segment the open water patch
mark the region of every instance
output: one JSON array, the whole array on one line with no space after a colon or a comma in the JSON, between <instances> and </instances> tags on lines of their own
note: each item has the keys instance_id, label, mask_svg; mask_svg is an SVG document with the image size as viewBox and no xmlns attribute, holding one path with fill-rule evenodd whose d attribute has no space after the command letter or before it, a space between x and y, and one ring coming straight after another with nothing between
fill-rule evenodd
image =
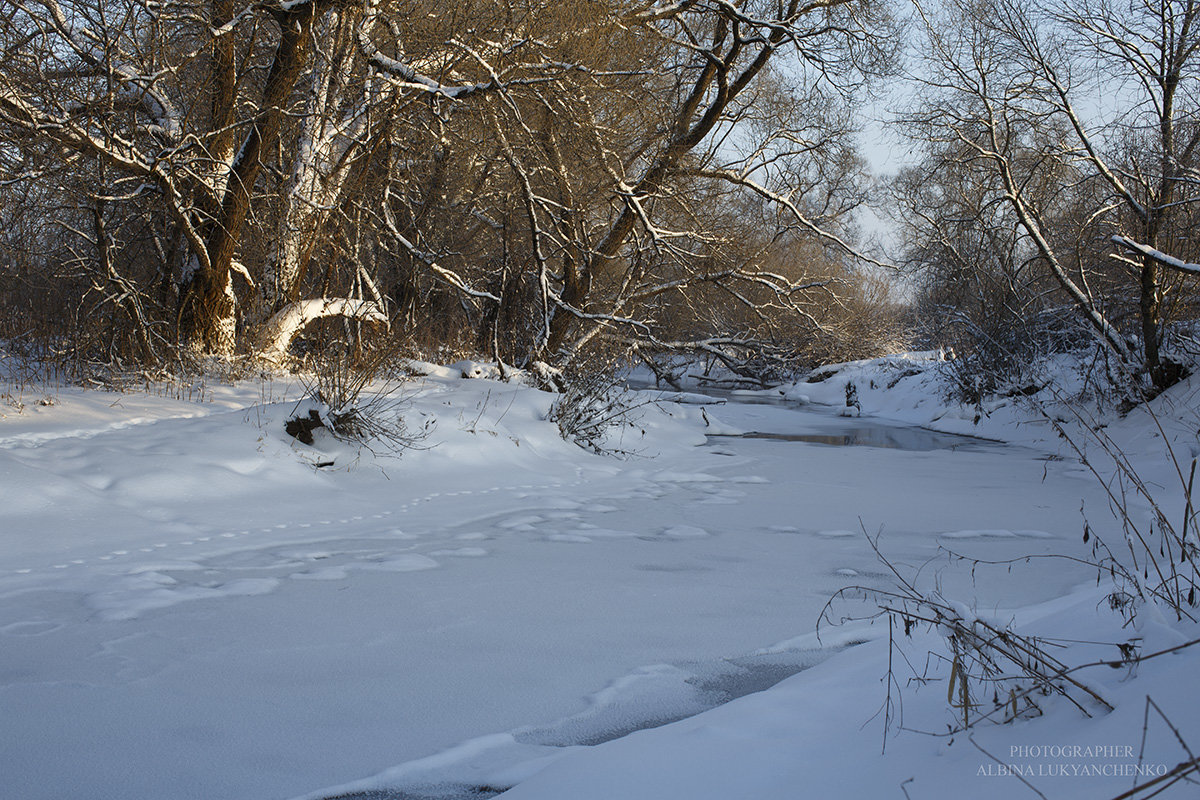
<instances>
[{"instance_id":1,"label":"open water patch","mask_svg":"<svg viewBox=\"0 0 1200 800\"><path fill-rule=\"evenodd\" d=\"M948 433L915 426L858 421L852 424L835 424L804 432L782 432L752 431L735 434L708 434L709 445L732 439L759 439L839 447L869 447L917 452L949 450L981 451L1004 443L967 435ZM662 392L662 399L693 404L765 405L786 408L827 420L839 409L789 399L774 390L749 390L718 387L704 387L696 393L680 392ZM648 390L652 387L639 387Z\"/></svg>"},{"instance_id":2,"label":"open water patch","mask_svg":"<svg viewBox=\"0 0 1200 800\"><path fill-rule=\"evenodd\" d=\"M737 434L710 434L708 438L710 445L732 439L757 439L841 447L852 447L857 446L920 452L947 450L981 451L995 447L1001 443L975 437L941 432L917 427L904 427L888 425L860 424L851 426L830 428L815 432L771 432L753 431Z\"/></svg>"},{"instance_id":3,"label":"open water patch","mask_svg":"<svg viewBox=\"0 0 1200 800\"><path fill-rule=\"evenodd\" d=\"M497 796L513 787L504 787L465 785L445 785L441 786L420 787L406 790L382 789L375 789L352 792L330 796L327 800L486 800Z\"/></svg>"}]
</instances>

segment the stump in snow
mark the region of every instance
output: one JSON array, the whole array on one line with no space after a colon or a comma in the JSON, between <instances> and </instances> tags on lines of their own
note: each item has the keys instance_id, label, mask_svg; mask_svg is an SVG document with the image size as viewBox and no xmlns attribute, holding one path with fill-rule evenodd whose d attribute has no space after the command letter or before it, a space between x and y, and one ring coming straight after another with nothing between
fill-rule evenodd
<instances>
[{"instance_id":1,"label":"stump in snow","mask_svg":"<svg viewBox=\"0 0 1200 800\"><path fill-rule=\"evenodd\" d=\"M318 411L314 409L309 411L306 417L299 415L285 422L285 432L289 435L308 445L314 444L313 431L320 427L324 429L325 425Z\"/></svg>"}]
</instances>

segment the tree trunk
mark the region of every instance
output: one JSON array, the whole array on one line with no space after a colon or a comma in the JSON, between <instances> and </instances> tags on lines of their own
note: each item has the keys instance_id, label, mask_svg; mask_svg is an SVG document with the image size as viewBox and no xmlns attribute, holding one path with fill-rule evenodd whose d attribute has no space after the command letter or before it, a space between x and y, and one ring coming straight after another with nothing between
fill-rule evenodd
<instances>
[{"instance_id":1,"label":"tree trunk","mask_svg":"<svg viewBox=\"0 0 1200 800\"><path fill-rule=\"evenodd\" d=\"M206 238L208 265L198 267L191 276L184 291L183 332L185 341L202 352L218 355L232 355L236 342L236 298L233 291L231 269L250 208L252 192L262 165L263 154L278 138L284 108L306 63L315 9L309 3L291 11L278 11L274 13L281 29L281 35L267 79L259 111L233 164L216 220L209 226Z\"/></svg>"},{"instance_id":2,"label":"tree trunk","mask_svg":"<svg viewBox=\"0 0 1200 800\"><path fill-rule=\"evenodd\" d=\"M1167 374L1160 356L1160 328L1161 302L1158 277L1159 264L1149 257L1144 257L1140 275L1140 294L1139 301L1145 366L1154 387L1159 390L1168 388L1172 381Z\"/></svg>"}]
</instances>

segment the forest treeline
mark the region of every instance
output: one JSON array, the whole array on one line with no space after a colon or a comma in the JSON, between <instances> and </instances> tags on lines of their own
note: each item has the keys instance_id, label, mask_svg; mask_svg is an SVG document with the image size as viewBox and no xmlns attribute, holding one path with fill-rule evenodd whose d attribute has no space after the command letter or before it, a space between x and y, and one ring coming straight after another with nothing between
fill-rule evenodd
<instances>
[{"instance_id":1,"label":"forest treeline","mask_svg":"<svg viewBox=\"0 0 1200 800\"><path fill-rule=\"evenodd\" d=\"M1175 354L1195 313L1192 221L1197 193L1196 9L1191 2L1082 2L1051 6L1008 0L946 0L932 8L868 0L23 0L6 0L0 20L0 337L91 361L149 365L242 354L281 364L326 336L354 344L484 352L504 364L557 370L598 354L699 352L756 377L916 344L947 345L1000 373L1052 347L1097 341L1131 383L1162 388L1183 373ZM902 75L908 89L898 118L918 161L881 188L859 153L858 128L873 90ZM871 194L891 199L902 244L886 255L863 249L859 213ZM886 271L892 262L908 269L907 295L897 300Z\"/></svg>"}]
</instances>

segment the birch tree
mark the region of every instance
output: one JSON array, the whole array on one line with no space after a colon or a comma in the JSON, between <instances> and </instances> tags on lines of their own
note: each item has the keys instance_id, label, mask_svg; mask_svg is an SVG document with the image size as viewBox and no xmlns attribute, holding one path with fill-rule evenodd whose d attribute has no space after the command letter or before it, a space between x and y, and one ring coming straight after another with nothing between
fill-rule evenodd
<instances>
[{"instance_id":1,"label":"birch tree","mask_svg":"<svg viewBox=\"0 0 1200 800\"><path fill-rule=\"evenodd\" d=\"M101 166L132 187L124 200L152 196L170 232L160 248L171 263L184 340L205 352L231 354L243 313L238 298L260 291L273 311L292 299L309 252L304 243L319 239L321 225L335 207L356 161L373 140L372 121L386 116L390 98L403 93L452 98L494 88L504 77L492 71L479 83L443 84L441 77L455 77L453 62L430 62L446 75L432 78L408 63L395 34L389 44L381 30L399 34L398 15L412 9L369 4L361 8L327 0L265 4L191 0L153 4L91 0L33 0L13 5L3 21L6 68L0 80L0 120L11 133L10 146L54 148L70 162ZM270 191L276 175L287 175L279 242L264 277L261 264L245 265L240 254L250 223L267 210L263 190ZM298 140L285 140L295 118L301 121ZM333 302L338 314L364 306Z\"/></svg>"}]
</instances>

